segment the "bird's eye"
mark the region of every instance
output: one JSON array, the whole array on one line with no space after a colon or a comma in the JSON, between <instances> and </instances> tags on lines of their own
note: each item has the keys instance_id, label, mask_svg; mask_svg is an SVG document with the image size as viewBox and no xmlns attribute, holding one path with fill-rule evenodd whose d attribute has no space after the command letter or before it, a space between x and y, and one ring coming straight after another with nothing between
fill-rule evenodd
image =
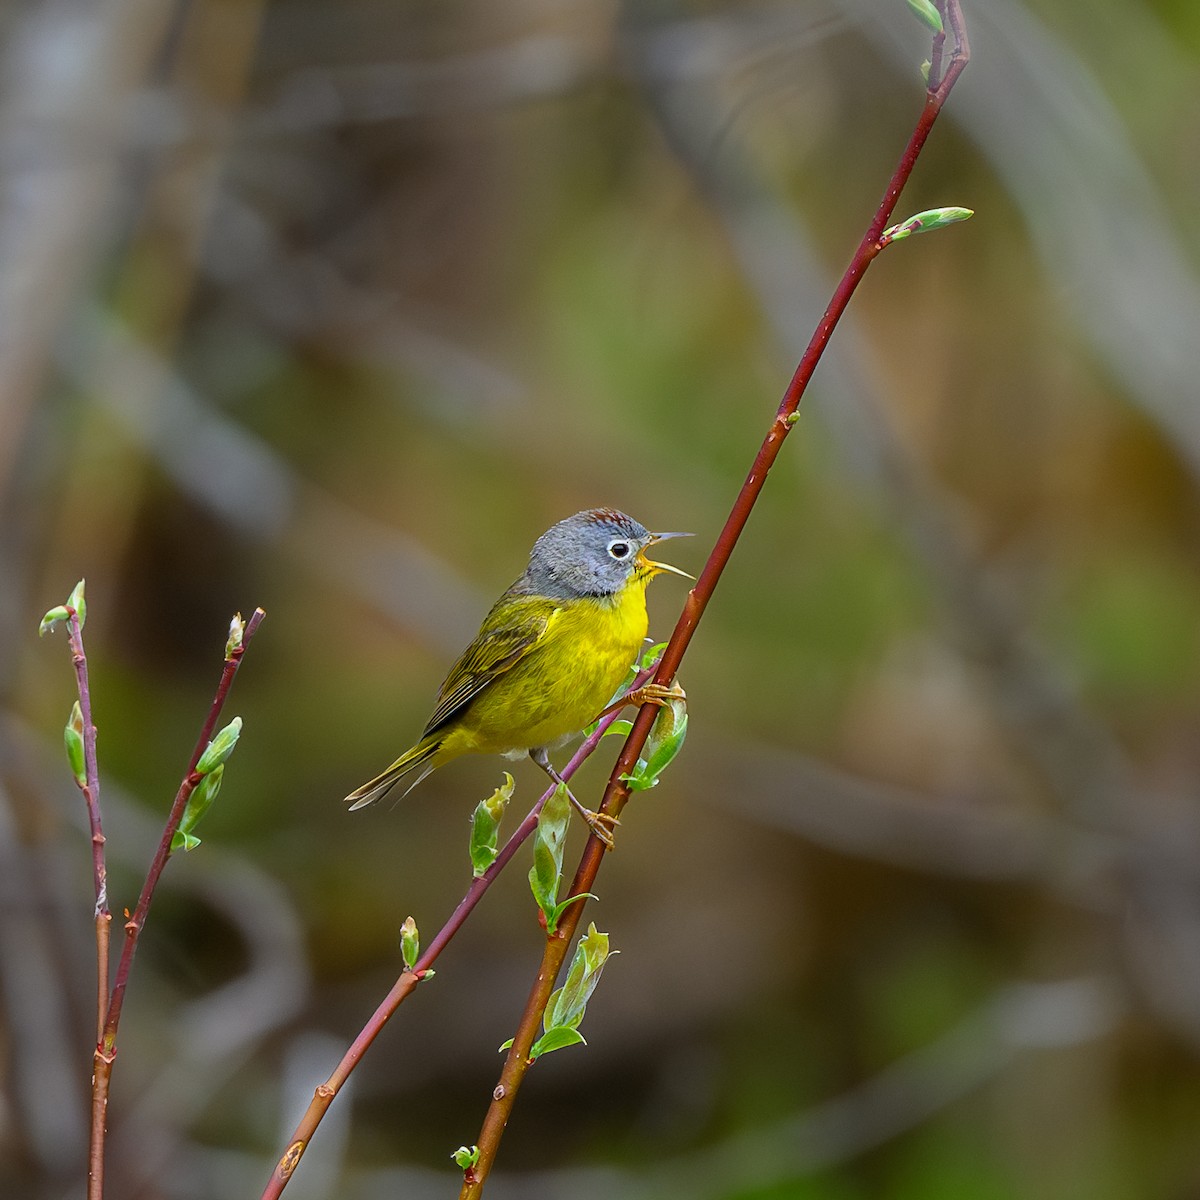
<instances>
[{"instance_id":1,"label":"bird's eye","mask_svg":"<svg viewBox=\"0 0 1200 1200\"><path fill-rule=\"evenodd\" d=\"M631 544L627 541L618 539L610 542L608 546L608 553L615 559L621 560L626 558L631 552Z\"/></svg>"}]
</instances>

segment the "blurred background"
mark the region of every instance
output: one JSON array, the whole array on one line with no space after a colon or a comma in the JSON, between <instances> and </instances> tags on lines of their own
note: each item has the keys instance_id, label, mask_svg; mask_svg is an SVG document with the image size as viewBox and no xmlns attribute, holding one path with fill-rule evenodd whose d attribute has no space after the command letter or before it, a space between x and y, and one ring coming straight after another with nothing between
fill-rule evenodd
<instances>
[{"instance_id":1,"label":"blurred background","mask_svg":"<svg viewBox=\"0 0 1200 1200\"><path fill-rule=\"evenodd\" d=\"M94 1004L91 874L84 811L60 752L74 684L63 632L39 642L36 622L84 576L113 912L131 905L218 677L230 615L267 609L226 710L246 726L199 850L169 863L133 972L113 1084L109 1173L114 1198L257 1196L304 1106L399 973L398 927L411 912L428 941L466 889L468 813L502 778L500 760L458 761L401 803L347 815L340 798L415 740L444 672L545 527L587 505L617 505L652 527L695 531L668 558L698 571L834 284L864 230L921 106L927 35L901 1L483 0L7 0L0 26L0 1193L29 1200L82 1194ZM660 787L633 800L589 913L618 949L583 1023L589 1044L540 1061L521 1094L488 1195L504 1198L1193 1200L1200 1195L1200 565L1200 225L1200 8L1187 0L992 0L966 7L974 55L896 213L965 204L974 220L888 250L861 288L683 666L693 736ZM380 1039L328 1116L287 1193L296 1199L455 1195L454 1148L473 1142L542 949L521 855ZM671 632L686 586L667 576L651 589L652 634ZM577 778L581 797L597 798L617 747L611 740ZM517 763L517 812L542 790L537 769Z\"/></svg>"}]
</instances>

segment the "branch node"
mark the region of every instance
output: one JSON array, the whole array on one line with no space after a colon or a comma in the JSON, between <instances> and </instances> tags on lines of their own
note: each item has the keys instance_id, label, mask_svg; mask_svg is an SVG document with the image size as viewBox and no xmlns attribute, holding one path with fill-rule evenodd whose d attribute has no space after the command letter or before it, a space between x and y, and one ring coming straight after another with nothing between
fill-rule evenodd
<instances>
[{"instance_id":1,"label":"branch node","mask_svg":"<svg viewBox=\"0 0 1200 1200\"><path fill-rule=\"evenodd\" d=\"M283 1180L289 1179L299 1162L306 1148L306 1143L300 1139L290 1145L279 1161L276 1168L276 1175Z\"/></svg>"}]
</instances>

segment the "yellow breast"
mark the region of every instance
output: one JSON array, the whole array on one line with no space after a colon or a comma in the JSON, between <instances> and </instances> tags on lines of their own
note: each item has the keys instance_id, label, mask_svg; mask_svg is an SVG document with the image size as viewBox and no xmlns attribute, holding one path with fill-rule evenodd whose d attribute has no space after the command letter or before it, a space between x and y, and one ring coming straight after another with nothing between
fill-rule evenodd
<instances>
[{"instance_id":1,"label":"yellow breast","mask_svg":"<svg viewBox=\"0 0 1200 1200\"><path fill-rule=\"evenodd\" d=\"M632 579L623 591L612 598L583 598L564 602L550 617L544 635L526 655L478 696L444 746L452 754L468 752L501 753L555 745L583 729L610 700L643 647L648 627L644 580Z\"/></svg>"}]
</instances>

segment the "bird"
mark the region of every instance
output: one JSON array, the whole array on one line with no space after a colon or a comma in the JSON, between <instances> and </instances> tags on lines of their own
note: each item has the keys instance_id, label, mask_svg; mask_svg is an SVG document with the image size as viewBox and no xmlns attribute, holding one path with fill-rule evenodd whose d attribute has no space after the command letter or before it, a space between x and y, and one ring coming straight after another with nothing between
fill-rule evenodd
<instances>
[{"instance_id":1,"label":"bird","mask_svg":"<svg viewBox=\"0 0 1200 1200\"><path fill-rule=\"evenodd\" d=\"M679 568L646 558L647 548L685 533L654 533L626 514L612 508L593 508L573 514L551 527L534 542L524 573L500 596L483 621L478 634L449 670L420 739L381 773L345 797L352 811L378 802L404 777L415 775L403 794L412 790L433 771L464 754L498 754L515 759L527 755L558 784L563 783L547 753L580 732L608 705L642 650L649 626L644 593L650 581L662 572L693 578ZM570 799L602 837L593 814L567 793Z\"/></svg>"}]
</instances>

